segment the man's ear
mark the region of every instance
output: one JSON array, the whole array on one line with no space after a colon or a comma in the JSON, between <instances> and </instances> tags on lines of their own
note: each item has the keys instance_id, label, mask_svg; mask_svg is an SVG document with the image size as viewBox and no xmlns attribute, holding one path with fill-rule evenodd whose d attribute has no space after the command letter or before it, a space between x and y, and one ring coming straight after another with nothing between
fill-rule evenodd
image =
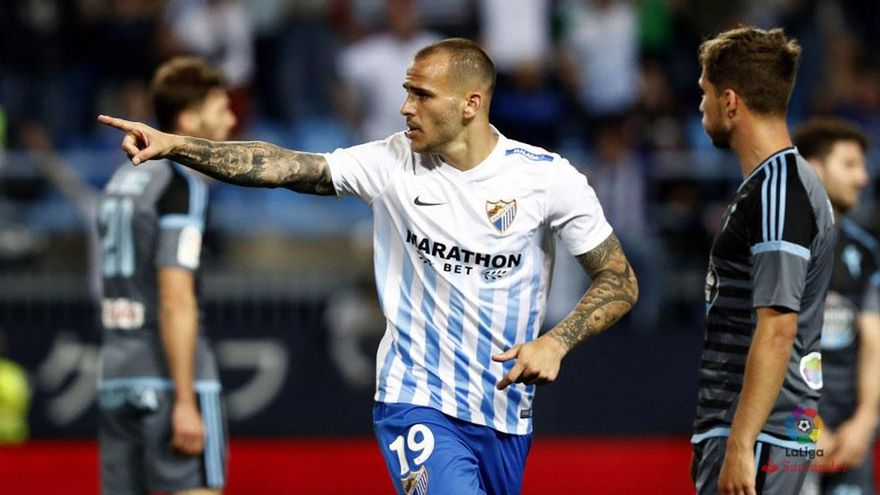
<instances>
[{"instance_id":1,"label":"man's ear","mask_svg":"<svg viewBox=\"0 0 880 495\"><path fill-rule=\"evenodd\" d=\"M722 104L723 106L722 111L725 116L730 119L733 119L737 117L740 105L742 101L738 94L733 89L727 88L722 94Z\"/></svg>"},{"instance_id":2,"label":"man's ear","mask_svg":"<svg viewBox=\"0 0 880 495\"><path fill-rule=\"evenodd\" d=\"M481 110L484 104L484 98L482 94L478 92L472 92L467 95L463 111L463 116L469 119L475 117Z\"/></svg>"}]
</instances>

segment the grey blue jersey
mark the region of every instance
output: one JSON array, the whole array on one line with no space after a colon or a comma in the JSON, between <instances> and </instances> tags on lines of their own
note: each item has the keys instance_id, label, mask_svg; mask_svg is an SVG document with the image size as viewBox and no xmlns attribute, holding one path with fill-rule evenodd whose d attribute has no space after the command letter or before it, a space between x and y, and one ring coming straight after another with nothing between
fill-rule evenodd
<instances>
[{"instance_id":1,"label":"grey blue jersey","mask_svg":"<svg viewBox=\"0 0 880 495\"><path fill-rule=\"evenodd\" d=\"M816 408L822 386L820 342L825 296L830 277L834 242L833 213L826 193L814 170L793 148L787 148L767 158L743 182L725 213L711 250L705 289L706 302L705 337L699 375L699 391L693 443L707 438L727 435L740 397L747 356L757 322L756 308L769 307L797 312L798 327L787 372L780 393L758 440L784 445L798 444L790 438L787 422L797 408Z\"/></svg>"},{"instance_id":2,"label":"grey blue jersey","mask_svg":"<svg viewBox=\"0 0 880 495\"><path fill-rule=\"evenodd\" d=\"M839 240L835 249L833 272L825 303L825 312L821 343L824 385L819 410L827 426L836 427L854 414L857 394L857 365L859 349L859 330L856 322L860 312L880 313L880 274L878 270L878 242L848 218L841 218Z\"/></svg>"},{"instance_id":3,"label":"grey blue jersey","mask_svg":"<svg viewBox=\"0 0 880 495\"><path fill-rule=\"evenodd\" d=\"M102 254L103 294L101 309L103 336L101 379L102 389L131 385L153 385L166 389L170 383L158 326L158 293L157 272L160 267L175 267L196 273L199 266L207 203L207 188L202 178L180 166L167 161L158 161L135 167L126 164L117 170L106 187L99 206L98 226L101 239ZM199 331L196 355L196 382L211 382L211 387L216 389L217 371L215 361L203 332Z\"/></svg>"}]
</instances>

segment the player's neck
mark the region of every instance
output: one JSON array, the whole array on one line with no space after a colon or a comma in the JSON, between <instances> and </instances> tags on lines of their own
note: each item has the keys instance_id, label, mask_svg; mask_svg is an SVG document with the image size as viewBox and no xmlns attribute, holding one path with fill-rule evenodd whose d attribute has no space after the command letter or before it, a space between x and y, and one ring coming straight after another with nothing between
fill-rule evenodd
<instances>
[{"instance_id":1,"label":"player's neck","mask_svg":"<svg viewBox=\"0 0 880 495\"><path fill-rule=\"evenodd\" d=\"M492 130L487 122L485 125L474 125L472 129L468 127L464 129L460 137L452 142L440 155L444 162L461 171L471 170L485 160L494 149L499 138Z\"/></svg>"},{"instance_id":2,"label":"player's neck","mask_svg":"<svg viewBox=\"0 0 880 495\"><path fill-rule=\"evenodd\" d=\"M785 148L793 146L784 118L773 118L749 119L749 123L744 122L731 139L731 148L738 155L742 172L744 178L749 176L754 169L773 154Z\"/></svg>"}]
</instances>

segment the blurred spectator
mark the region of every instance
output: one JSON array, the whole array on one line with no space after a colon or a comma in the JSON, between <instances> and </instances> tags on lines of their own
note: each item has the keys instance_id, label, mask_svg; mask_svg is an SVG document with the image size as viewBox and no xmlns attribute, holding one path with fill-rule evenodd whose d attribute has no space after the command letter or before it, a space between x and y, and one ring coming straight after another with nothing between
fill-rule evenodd
<instances>
[{"instance_id":1,"label":"blurred spectator","mask_svg":"<svg viewBox=\"0 0 880 495\"><path fill-rule=\"evenodd\" d=\"M82 78L75 87L70 88L72 93L88 104L87 120L79 125L84 129L94 129L96 108L104 108L102 102L128 81L148 81L154 67L174 50L161 17L166 3L153 0L79 0L83 23L82 34L75 43L83 51L85 60ZM66 144L53 135L53 141L58 147ZM80 144L73 141L72 146Z\"/></svg>"},{"instance_id":2,"label":"blurred spectator","mask_svg":"<svg viewBox=\"0 0 880 495\"><path fill-rule=\"evenodd\" d=\"M344 16L341 9L335 8L336 2L332 0L243 0L253 19L256 38L256 72L254 78L255 90L253 94L262 116L287 125L318 117L326 118L333 115L332 96L336 57L341 44L340 35L335 31Z\"/></svg>"},{"instance_id":3,"label":"blurred spectator","mask_svg":"<svg viewBox=\"0 0 880 495\"><path fill-rule=\"evenodd\" d=\"M655 239L647 218L647 181L641 160L629 141L626 131L625 121L621 118L608 118L596 124L593 136L594 153L586 174L602 205L605 216L614 229L638 277L641 289L639 304L633 309L632 317L639 329L646 330L655 325L659 313L660 301L659 282L664 263L664 253Z\"/></svg>"},{"instance_id":4,"label":"blurred spectator","mask_svg":"<svg viewBox=\"0 0 880 495\"><path fill-rule=\"evenodd\" d=\"M456 36L470 38L475 38L478 30L476 7L474 0L415 0L419 17L424 24L432 29L437 29L449 36Z\"/></svg>"},{"instance_id":5,"label":"blurred spectator","mask_svg":"<svg viewBox=\"0 0 880 495\"><path fill-rule=\"evenodd\" d=\"M78 131L76 127L82 123L82 114L90 108L83 105L91 102L86 94L76 93L72 89L88 89L75 84L73 73L82 56L77 40L82 33L76 0L23 0L14 2L8 1L0 3L0 99L13 125L21 121L41 121L55 137Z\"/></svg>"},{"instance_id":6,"label":"blurred spectator","mask_svg":"<svg viewBox=\"0 0 880 495\"><path fill-rule=\"evenodd\" d=\"M637 154L630 144L624 128L624 121L621 117L602 121L596 125L593 142L593 158L590 163L588 177L596 191L606 217L620 237L632 237L641 235L647 230L646 211L646 178Z\"/></svg>"},{"instance_id":7,"label":"blurred spectator","mask_svg":"<svg viewBox=\"0 0 880 495\"><path fill-rule=\"evenodd\" d=\"M22 142L27 150L33 154L35 166L74 208L79 216L86 239L88 256L88 272L89 288L93 301L99 302L101 297L101 276L98 269L100 254L97 221L98 204L101 192L86 182L72 165L68 163L55 151L50 138L42 127L32 124L23 129Z\"/></svg>"},{"instance_id":8,"label":"blurred spectator","mask_svg":"<svg viewBox=\"0 0 880 495\"><path fill-rule=\"evenodd\" d=\"M175 38L184 52L200 56L221 69L229 81L229 93L232 109L238 120L240 129L250 117L250 102L249 89L254 71L254 36L249 13L240 0L170 0L166 13L166 19Z\"/></svg>"},{"instance_id":9,"label":"blurred spectator","mask_svg":"<svg viewBox=\"0 0 880 495\"><path fill-rule=\"evenodd\" d=\"M507 137L528 142L552 150L556 150L559 127L563 125L564 101L550 63L551 47L550 29L551 13L549 0L510 2L503 0L479 0L481 36L484 47L493 59L498 73L495 92L492 99L491 120Z\"/></svg>"},{"instance_id":10,"label":"blurred spectator","mask_svg":"<svg viewBox=\"0 0 880 495\"><path fill-rule=\"evenodd\" d=\"M640 151L647 153L659 150L681 149L684 145L682 111L673 94L666 73L658 62L651 60L646 60L641 64L639 77L640 97L632 116L637 134L637 144Z\"/></svg>"},{"instance_id":11,"label":"blurred spectator","mask_svg":"<svg viewBox=\"0 0 880 495\"><path fill-rule=\"evenodd\" d=\"M0 331L0 444L16 444L24 442L29 435L28 418L31 394L29 383L24 369L12 360L5 358L5 337Z\"/></svg>"},{"instance_id":12,"label":"blurred spectator","mask_svg":"<svg viewBox=\"0 0 880 495\"><path fill-rule=\"evenodd\" d=\"M557 80L540 60L521 62L511 75L507 77L504 84L499 84L492 98L491 121L508 138L528 142L552 151L556 150L560 128L565 122L566 105Z\"/></svg>"},{"instance_id":13,"label":"blurred spectator","mask_svg":"<svg viewBox=\"0 0 880 495\"><path fill-rule=\"evenodd\" d=\"M341 53L338 62L338 70L344 86L345 102L343 110L349 120L358 131L359 139L367 141L381 139L404 129L404 120L399 111L406 95L401 86L408 66L414 54L422 47L440 39L438 34L422 30L419 25L412 0L387 0L388 30L369 36L347 48Z\"/></svg>"},{"instance_id":14,"label":"blurred spectator","mask_svg":"<svg viewBox=\"0 0 880 495\"><path fill-rule=\"evenodd\" d=\"M630 109L636 102L638 94L638 19L636 7L628 0L564 0L560 7L564 24L562 38L563 61L565 65L564 77L568 79L568 85L576 94L589 119L594 119L622 114Z\"/></svg>"},{"instance_id":15,"label":"blurred spectator","mask_svg":"<svg viewBox=\"0 0 880 495\"><path fill-rule=\"evenodd\" d=\"M549 0L531 0L527 2L512 2L508 0L480 0L481 14L480 21L481 29L480 36L484 48L492 58L500 77L515 73L522 64L544 63L550 54L550 23L551 13Z\"/></svg>"}]
</instances>

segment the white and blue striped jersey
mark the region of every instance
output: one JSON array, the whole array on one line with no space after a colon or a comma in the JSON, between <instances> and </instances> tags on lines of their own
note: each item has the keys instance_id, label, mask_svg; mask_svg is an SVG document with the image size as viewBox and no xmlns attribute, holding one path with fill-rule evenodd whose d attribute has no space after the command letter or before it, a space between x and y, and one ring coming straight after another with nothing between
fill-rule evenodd
<instances>
[{"instance_id":1,"label":"white and blue striped jersey","mask_svg":"<svg viewBox=\"0 0 880 495\"><path fill-rule=\"evenodd\" d=\"M358 196L372 205L374 221L374 264L378 295L388 324L377 354L377 388L374 400L387 403L404 403L432 407L454 417L511 434L530 433L534 385L514 384L500 392L494 387L515 364L493 362L490 356L538 337L550 284L556 236L574 256L590 251L608 237L612 230L587 179L559 155L500 136L492 153L475 168L463 172L443 162L439 156L414 152L403 132L385 139L326 154L337 194Z\"/></svg>"}]
</instances>

